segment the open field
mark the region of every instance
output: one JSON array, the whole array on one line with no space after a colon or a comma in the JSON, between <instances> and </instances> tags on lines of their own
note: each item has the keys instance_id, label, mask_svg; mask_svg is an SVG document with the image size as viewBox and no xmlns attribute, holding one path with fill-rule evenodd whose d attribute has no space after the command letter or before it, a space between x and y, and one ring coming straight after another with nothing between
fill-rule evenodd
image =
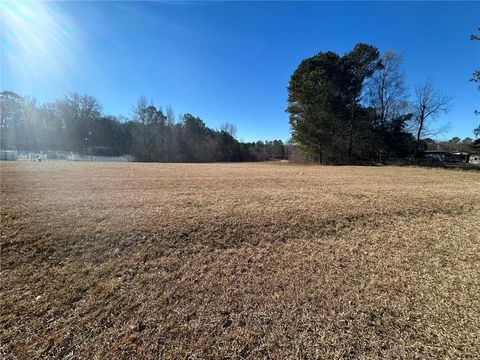
<instances>
[{"instance_id":1,"label":"open field","mask_svg":"<svg viewBox=\"0 0 480 360\"><path fill-rule=\"evenodd\" d=\"M1 162L1 272L0 353L3 358L369 358L478 358L480 349L480 173L431 169L386 167L330 167L263 164L197 164L77 163L59 162Z\"/></svg>"}]
</instances>

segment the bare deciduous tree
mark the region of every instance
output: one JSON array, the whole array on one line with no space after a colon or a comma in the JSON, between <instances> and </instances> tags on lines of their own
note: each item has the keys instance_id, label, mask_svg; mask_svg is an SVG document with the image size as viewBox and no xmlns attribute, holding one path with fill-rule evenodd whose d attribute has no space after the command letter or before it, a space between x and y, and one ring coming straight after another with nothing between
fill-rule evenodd
<instances>
[{"instance_id":1,"label":"bare deciduous tree","mask_svg":"<svg viewBox=\"0 0 480 360\"><path fill-rule=\"evenodd\" d=\"M152 106L151 101L149 102L145 96L140 96L137 100L136 104L134 105L132 109L132 113L133 119L140 122L144 124L146 123L146 120L145 115L147 110L146 110L151 104Z\"/></svg>"},{"instance_id":2,"label":"bare deciduous tree","mask_svg":"<svg viewBox=\"0 0 480 360\"><path fill-rule=\"evenodd\" d=\"M175 115L173 109L170 105L167 105L166 112L167 123L169 126L173 126L175 122Z\"/></svg>"},{"instance_id":3,"label":"bare deciduous tree","mask_svg":"<svg viewBox=\"0 0 480 360\"><path fill-rule=\"evenodd\" d=\"M451 98L442 94L434 88L433 83L429 78L425 83L416 87L415 92L415 99L413 105L414 115L414 120L416 131L417 151L418 149L418 145L421 138L425 133L432 131L431 122L433 120L443 113L447 113L450 107L451 102Z\"/></svg>"},{"instance_id":4,"label":"bare deciduous tree","mask_svg":"<svg viewBox=\"0 0 480 360\"><path fill-rule=\"evenodd\" d=\"M229 134L234 138L236 138L237 133L237 129L236 125L231 123L226 122L220 125L220 130L225 132Z\"/></svg>"},{"instance_id":5,"label":"bare deciduous tree","mask_svg":"<svg viewBox=\"0 0 480 360\"><path fill-rule=\"evenodd\" d=\"M393 52L392 50L387 50L381 59L383 67L375 72L369 80L367 90L367 94L370 104L374 110L380 126L384 126L388 121L407 112L407 87L405 81L405 76L401 69L403 58L402 54Z\"/></svg>"}]
</instances>

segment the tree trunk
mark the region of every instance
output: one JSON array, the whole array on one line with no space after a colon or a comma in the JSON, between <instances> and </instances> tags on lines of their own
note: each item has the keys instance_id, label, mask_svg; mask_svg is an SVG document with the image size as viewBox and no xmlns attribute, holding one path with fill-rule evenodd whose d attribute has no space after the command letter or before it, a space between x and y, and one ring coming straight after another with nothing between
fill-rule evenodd
<instances>
[{"instance_id":1,"label":"tree trunk","mask_svg":"<svg viewBox=\"0 0 480 360\"><path fill-rule=\"evenodd\" d=\"M355 99L353 99L352 102L351 114L350 121L350 132L348 150L348 159L350 163L351 161L352 156L353 138L354 131L353 127L354 117Z\"/></svg>"},{"instance_id":2,"label":"tree trunk","mask_svg":"<svg viewBox=\"0 0 480 360\"><path fill-rule=\"evenodd\" d=\"M423 130L425 118L424 120L424 114L423 109L419 116L418 121L419 119L419 125L416 138L415 155L414 153L415 158L417 158L419 153L419 149L420 141L421 134Z\"/></svg>"},{"instance_id":3,"label":"tree trunk","mask_svg":"<svg viewBox=\"0 0 480 360\"><path fill-rule=\"evenodd\" d=\"M332 123L331 134L332 138L331 147L331 158L335 158L335 128L333 124Z\"/></svg>"},{"instance_id":4,"label":"tree trunk","mask_svg":"<svg viewBox=\"0 0 480 360\"><path fill-rule=\"evenodd\" d=\"M353 121L351 121L350 126L349 142L348 149L348 157L350 163L351 161L352 155L353 139L353 135L354 131L353 130Z\"/></svg>"},{"instance_id":5,"label":"tree trunk","mask_svg":"<svg viewBox=\"0 0 480 360\"><path fill-rule=\"evenodd\" d=\"M323 143L320 143L320 164L323 164Z\"/></svg>"}]
</instances>

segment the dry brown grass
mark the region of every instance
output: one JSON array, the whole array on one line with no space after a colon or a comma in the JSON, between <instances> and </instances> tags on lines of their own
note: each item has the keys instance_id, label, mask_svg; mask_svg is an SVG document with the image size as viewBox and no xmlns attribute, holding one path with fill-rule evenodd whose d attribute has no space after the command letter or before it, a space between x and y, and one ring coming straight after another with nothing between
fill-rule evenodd
<instances>
[{"instance_id":1,"label":"dry brown grass","mask_svg":"<svg viewBox=\"0 0 480 360\"><path fill-rule=\"evenodd\" d=\"M480 173L414 168L378 167L331 167L260 164L217 164L201 165L1 162L1 270L0 353L3 358L403 358L478 358L480 351Z\"/></svg>"}]
</instances>

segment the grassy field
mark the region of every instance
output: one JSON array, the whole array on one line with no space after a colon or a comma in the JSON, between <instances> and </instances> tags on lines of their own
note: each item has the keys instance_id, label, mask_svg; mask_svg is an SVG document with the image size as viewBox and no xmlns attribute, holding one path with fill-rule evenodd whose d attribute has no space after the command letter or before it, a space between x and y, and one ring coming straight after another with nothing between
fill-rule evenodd
<instances>
[{"instance_id":1,"label":"grassy field","mask_svg":"<svg viewBox=\"0 0 480 360\"><path fill-rule=\"evenodd\" d=\"M137 163L1 162L1 269L0 354L2 358L208 358L409 358L478 358L480 350L480 172L388 167L334 167L258 164L144 164Z\"/></svg>"}]
</instances>

